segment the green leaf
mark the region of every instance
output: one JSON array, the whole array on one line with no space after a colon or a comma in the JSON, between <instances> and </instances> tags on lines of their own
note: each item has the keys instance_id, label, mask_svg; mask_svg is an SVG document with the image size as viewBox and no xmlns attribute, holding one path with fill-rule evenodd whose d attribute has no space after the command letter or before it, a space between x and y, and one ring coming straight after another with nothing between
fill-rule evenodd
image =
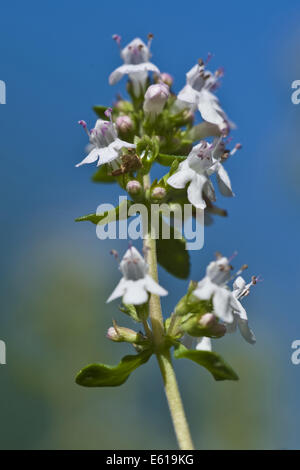
<instances>
[{"instance_id":1,"label":"green leaf","mask_svg":"<svg viewBox=\"0 0 300 470\"><path fill-rule=\"evenodd\" d=\"M174 161L178 161L179 163L185 160L186 158L186 156L171 155L159 153L159 154L156 160L159 163L164 166L171 166Z\"/></svg>"},{"instance_id":2,"label":"green leaf","mask_svg":"<svg viewBox=\"0 0 300 470\"><path fill-rule=\"evenodd\" d=\"M106 120L108 120L107 115L106 117L105 112L108 108L107 106L95 105L97 106L93 106L93 109L99 118Z\"/></svg>"},{"instance_id":3,"label":"green leaf","mask_svg":"<svg viewBox=\"0 0 300 470\"><path fill-rule=\"evenodd\" d=\"M112 183L116 182L116 181L115 177L109 174L108 173L108 166L106 165L101 165L100 167L92 177L92 181L94 182L107 183Z\"/></svg>"},{"instance_id":4,"label":"green leaf","mask_svg":"<svg viewBox=\"0 0 300 470\"><path fill-rule=\"evenodd\" d=\"M101 214L95 214L95 213L80 217L75 219L76 222L89 221L97 225L98 223L105 224L110 223L110 222L119 220L123 220L128 217L128 209L134 202L126 199L119 206L112 210L105 212ZM126 213L126 217L125 216Z\"/></svg>"},{"instance_id":5,"label":"green leaf","mask_svg":"<svg viewBox=\"0 0 300 470\"><path fill-rule=\"evenodd\" d=\"M190 271L190 266L189 253L186 249L186 243L184 238L176 239L174 237L175 232L173 227L171 225L170 230L170 239L165 239L161 238L157 239L157 259L159 264L170 273L179 278L184 279L188 278Z\"/></svg>"},{"instance_id":6,"label":"green leaf","mask_svg":"<svg viewBox=\"0 0 300 470\"><path fill-rule=\"evenodd\" d=\"M119 310L129 316L135 321L137 322L141 322L142 321L139 317L135 306L130 304L121 304L123 305L119 307Z\"/></svg>"},{"instance_id":7,"label":"green leaf","mask_svg":"<svg viewBox=\"0 0 300 470\"><path fill-rule=\"evenodd\" d=\"M115 366L110 366L102 364L92 364L87 366L79 372L76 378L76 383L82 386L89 387L106 387L110 386L113 387L122 385L128 378L131 373L138 367L147 362L152 354L152 351L147 350L135 355L128 355L122 358L119 364Z\"/></svg>"},{"instance_id":8,"label":"green leaf","mask_svg":"<svg viewBox=\"0 0 300 470\"><path fill-rule=\"evenodd\" d=\"M213 376L216 381L229 380L238 380L239 378L232 368L223 360L221 356L214 352L206 351L190 350L186 348L182 345L174 350L174 356L176 359L185 358L189 359L206 368Z\"/></svg>"}]
</instances>

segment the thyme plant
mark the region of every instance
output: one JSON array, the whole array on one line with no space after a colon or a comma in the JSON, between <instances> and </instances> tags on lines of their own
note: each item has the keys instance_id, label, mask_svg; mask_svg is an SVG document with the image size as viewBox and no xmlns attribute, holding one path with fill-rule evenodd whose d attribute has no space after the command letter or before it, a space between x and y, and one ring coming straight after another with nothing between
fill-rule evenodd
<instances>
[{"instance_id":1,"label":"thyme plant","mask_svg":"<svg viewBox=\"0 0 300 470\"><path fill-rule=\"evenodd\" d=\"M214 214L223 216L227 213L215 205L216 195L210 176L215 174L220 193L227 197L233 196L230 179L224 166L241 146L237 144L232 150L227 149L229 134L234 125L227 116L214 93L219 85L223 72L221 68L213 73L205 69L208 61L199 60L186 75L186 85L177 95L172 91L173 79L168 73L162 73L150 60L152 35L148 35L147 45L138 37L122 49L120 36L114 35L124 63L110 74L109 83L114 86L124 76L128 76L127 89L130 100L118 99L112 107L94 106L98 119L93 129L89 130L85 121L79 121L89 137L88 154L77 166L96 162L98 168L92 179L100 183L115 183L128 193L128 207L134 203L142 204L150 215L152 205L158 203L167 207L190 205L193 218L199 211L203 211L208 224ZM154 237L151 216L144 223L144 242L143 257L133 245L129 247L120 262L121 279L107 302L122 298L120 309L136 324L136 330L117 325L114 321L106 335L113 342L128 342L134 353L122 358L118 365L93 364L81 369L76 378L77 384L87 387L121 386L134 370L147 362L152 355L156 356L163 380L164 387L179 447L186 450L194 449L174 371L172 357L189 359L207 369L215 380L238 380L238 376L219 354L213 352L211 339L217 339L239 328L243 337L251 344L255 343L255 336L248 324L247 314L241 302L258 279L254 275L247 283L240 274L248 267L244 264L234 275L230 259L217 253L216 259L207 266L205 277L199 282L191 281L185 294L178 302L170 316L163 315L160 297L169 294L158 282L158 263L173 275L183 279L188 279L190 266L184 238L175 234L174 224L170 223L170 239L164 237L161 229ZM90 214L76 219L102 225L121 218L121 206L111 211ZM155 162L166 167L166 175L151 182L150 173ZM201 114L202 122L193 124L196 112ZM162 225L163 214L162 210L159 216Z\"/></svg>"}]
</instances>

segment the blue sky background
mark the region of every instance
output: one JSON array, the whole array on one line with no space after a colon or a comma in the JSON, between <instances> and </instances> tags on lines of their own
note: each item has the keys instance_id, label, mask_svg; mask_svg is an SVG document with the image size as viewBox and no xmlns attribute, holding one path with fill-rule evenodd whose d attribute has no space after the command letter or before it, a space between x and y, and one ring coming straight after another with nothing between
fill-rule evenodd
<instances>
[{"instance_id":1,"label":"blue sky background","mask_svg":"<svg viewBox=\"0 0 300 470\"><path fill-rule=\"evenodd\" d=\"M154 33L152 62L175 77L174 90L179 91L185 82L185 74L199 58L214 53L210 68L225 67L225 76L218 95L225 109L238 128L232 135L244 148L227 163L236 197L229 200L219 195L217 203L229 211L228 219L215 219L215 224L205 230L205 249L192 255L192 279L199 279L216 250L228 255L238 250L237 266L248 262L250 273L261 274L264 279L247 300L250 322L257 335L258 345L252 348L238 339L233 339L235 346L229 356L245 355L253 368L267 355L265 405L270 407L270 428L283 425L282 436L275 439L261 438L260 446L300 448L295 432L300 418L297 392L300 388L300 368L292 365L290 360L292 340L300 339L300 317L298 304L299 274L299 185L300 177L298 132L300 121L300 108L291 103L291 82L300 78L299 54L300 50L299 1L279 2L200 1L104 2L97 1L23 2L13 0L2 7L0 22L0 78L7 84L7 105L0 105L1 205L1 299L0 338L6 341L8 349L8 365L0 368L0 375L5 397L14 396L20 407L34 401L27 386L18 382L19 371L15 356L10 351L10 344L17 354L43 358L39 348L41 336L33 333L34 326L29 307L17 314L16 302L27 295L30 303L39 293L39 282L46 282L48 269L57 260L57 273L61 273L60 264L91 279L97 290L97 278L102 290L97 301L99 310L103 313L104 303L119 276L108 251L116 245L121 251L126 249L126 243L99 242L92 224L74 224L74 217L94 211L101 202L117 203L119 192L116 187L92 184L89 180L94 170L91 166L76 169L74 165L82 159L86 138L76 121L84 119L92 126L95 117L91 107L95 104L110 105L118 92L125 93L125 80L113 87L108 86L108 74L121 63L118 50L111 37L115 32L122 35L124 45L138 35L144 40L148 32ZM63 439L57 444L50 432L41 443L33 431L31 439L12 431L2 442L9 447L76 446L76 439L69 443ZM186 282L173 279L161 269L161 283L173 292L164 303L168 312L186 288ZM0 417L11 421L11 416L0 405ZM36 353L21 350L23 342ZM47 320L42 316L42 330L47 330ZM78 368L85 364L85 358L78 357ZM35 429L45 429L42 419ZM104 312L106 328L111 319ZM22 427L16 415L12 422ZM165 445L174 445L172 435ZM49 415L59 409L55 404ZM56 321L62 321L63 311ZM274 379L279 381L274 390Z\"/></svg>"}]
</instances>

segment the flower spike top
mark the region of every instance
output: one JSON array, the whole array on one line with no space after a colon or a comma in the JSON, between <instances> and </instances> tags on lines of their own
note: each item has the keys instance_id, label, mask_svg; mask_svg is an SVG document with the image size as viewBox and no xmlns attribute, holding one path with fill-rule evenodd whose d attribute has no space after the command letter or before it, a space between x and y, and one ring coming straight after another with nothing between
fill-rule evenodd
<instances>
[{"instance_id":1,"label":"flower spike top","mask_svg":"<svg viewBox=\"0 0 300 470\"><path fill-rule=\"evenodd\" d=\"M161 296L165 296L169 293L156 283L148 273L149 266L135 247L130 247L126 252L120 264L120 269L123 275L123 277L107 301L107 303L119 297L123 297L123 303L126 304L140 305L147 302L148 298L148 292Z\"/></svg>"},{"instance_id":2,"label":"flower spike top","mask_svg":"<svg viewBox=\"0 0 300 470\"><path fill-rule=\"evenodd\" d=\"M228 134L230 129L235 127L233 123L228 118L226 114L221 107L217 98L212 92L218 87L218 82L223 73L222 69L218 69L214 74L205 70L205 64L200 58L199 61L186 75L186 86L178 93L178 100L187 104L194 109L198 109L203 119L204 120L217 126L222 134Z\"/></svg>"},{"instance_id":3,"label":"flower spike top","mask_svg":"<svg viewBox=\"0 0 300 470\"><path fill-rule=\"evenodd\" d=\"M167 179L167 183L171 186L177 189L184 189L188 182L187 197L191 204L200 209L205 209L206 203L203 197L203 192L209 200L215 201L215 194L213 186L209 178L211 174L216 173L219 188L221 193L225 196L233 196L230 180L228 174L221 163L225 150L223 140L216 138L211 145L205 141L201 141L198 145L194 146L191 151L186 160L180 164L177 172Z\"/></svg>"},{"instance_id":4,"label":"flower spike top","mask_svg":"<svg viewBox=\"0 0 300 470\"><path fill-rule=\"evenodd\" d=\"M96 121L95 128L90 131L87 128L85 121L79 121L79 123L84 129L88 135L90 143L89 148L89 155L76 165L76 168L84 164L92 163L98 161L97 166L115 161L120 156L122 148L135 148L135 145L119 139L114 125L111 118L111 110L110 108L105 112L106 116L110 118L110 121L99 119Z\"/></svg>"},{"instance_id":5,"label":"flower spike top","mask_svg":"<svg viewBox=\"0 0 300 470\"><path fill-rule=\"evenodd\" d=\"M123 76L128 74L133 86L134 93L137 97L144 91L148 75L148 72L154 72L158 74L160 73L159 69L149 61L151 56L150 47L153 36L149 33L148 38L148 44L146 45L140 38L136 38L129 43L126 47L121 50L121 57L124 61L124 65L120 66L109 75L109 84L113 85L120 81ZM121 40L119 35L114 35L114 38L119 45Z\"/></svg>"}]
</instances>

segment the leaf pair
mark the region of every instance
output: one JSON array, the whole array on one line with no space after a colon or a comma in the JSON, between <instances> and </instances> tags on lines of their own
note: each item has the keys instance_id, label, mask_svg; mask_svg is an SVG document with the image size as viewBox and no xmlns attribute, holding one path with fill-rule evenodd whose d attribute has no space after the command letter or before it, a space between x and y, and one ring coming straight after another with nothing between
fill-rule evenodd
<instances>
[{"instance_id":1,"label":"leaf pair","mask_svg":"<svg viewBox=\"0 0 300 470\"><path fill-rule=\"evenodd\" d=\"M119 386L126 382L130 375L134 370L148 361L153 352L149 349L135 355L128 355L123 358L117 366L110 366L102 364L90 364L79 372L76 378L76 383L82 386L89 387L112 387ZM216 353L208 351L187 350L182 344L174 350L174 356L176 359L185 358L190 359L208 370L213 376L216 381L231 380L238 380L238 377L231 367Z\"/></svg>"}]
</instances>

